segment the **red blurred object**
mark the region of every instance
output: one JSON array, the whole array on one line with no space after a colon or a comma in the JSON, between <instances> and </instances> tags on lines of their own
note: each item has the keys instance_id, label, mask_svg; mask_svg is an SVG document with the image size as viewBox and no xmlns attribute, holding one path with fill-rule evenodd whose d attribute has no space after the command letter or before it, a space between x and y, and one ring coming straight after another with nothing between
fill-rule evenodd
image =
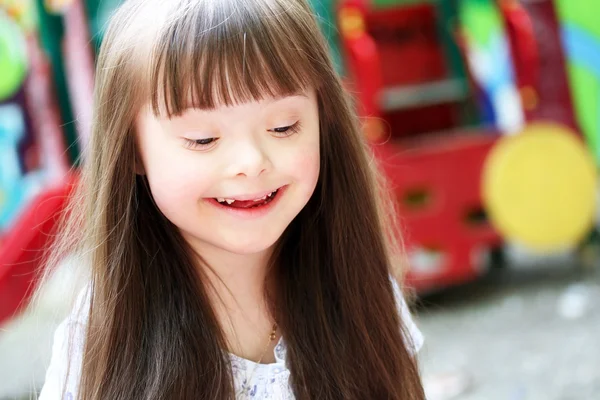
<instances>
[{"instance_id":1,"label":"red blurred object","mask_svg":"<svg viewBox=\"0 0 600 400\"><path fill-rule=\"evenodd\" d=\"M495 143L496 137L492 132L469 132L464 131L425 137L412 143L406 140L400 145L392 143L372 146L377 158L390 182L397 199L403 233L410 259L410 268L406 282L421 293L436 289L470 281L482 274L483 257L491 250L500 246L503 241L488 222L482 203L480 188L482 166L488 153Z\"/></svg>"},{"instance_id":2,"label":"red blurred object","mask_svg":"<svg viewBox=\"0 0 600 400\"><path fill-rule=\"evenodd\" d=\"M35 198L11 229L2 239L0 247L0 324L18 313L26 305L35 288L36 281L43 267L44 253L52 243L55 236L55 229L60 215L64 209L74 183L74 177L69 177L55 187L49 188Z\"/></svg>"},{"instance_id":3,"label":"red blurred object","mask_svg":"<svg viewBox=\"0 0 600 400\"><path fill-rule=\"evenodd\" d=\"M520 1L516 0L503 0L499 2L509 37L517 81L523 102L526 121L543 120L549 120L564 124L577 132L580 131L575 115L568 81L566 65L559 24L553 0Z\"/></svg>"},{"instance_id":4,"label":"red blurred object","mask_svg":"<svg viewBox=\"0 0 600 400\"><path fill-rule=\"evenodd\" d=\"M347 0L341 2L338 13L348 70L352 78L352 90L356 92L359 99L361 115L372 118L383 118L392 125L391 136L398 137L455 128L461 124L461 109L468 98L467 83L458 81L449 73L445 52L439 37L435 4L427 3L406 5L373 10L367 0Z\"/></svg>"},{"instance_id":5,"label":"red blurred object","mask_svg":"<svg viewBox=\"0 0 600 400\"><path fill-rule=\"evenodd\" d=\"M540 65L538 54L537 41L532 21L527 11L516 1L511 0L507 1L500 1L499 7L504 18L507 32L510 39L512 54L516 77L519 87L535 87L536 83L539 79Z\"/></svg>"},{"instance_id":6,"label":"red blurred object","mask_svg":"<svg viewBox=\"0 0 600 400\"><path fill-rule=\"evenodd\" d=\"M430 3L393 6L372 10L368 0L347 0L340 3L339 23L353 91L357 94L361 115L367 119L366 135L373 144L373 150L396 195L401 218L400 225L411 262L406 282L421 293L473 280L482 275L483 256L489 251L502 245L502 240L489 224L484 211L480 191L481 172L485 158L496 141L497 133L488 131L466 131L459 117L461 106L472 97L467 82L459 82L450 73L436 26L436 6Z\"/></svg>"}]
</instances>

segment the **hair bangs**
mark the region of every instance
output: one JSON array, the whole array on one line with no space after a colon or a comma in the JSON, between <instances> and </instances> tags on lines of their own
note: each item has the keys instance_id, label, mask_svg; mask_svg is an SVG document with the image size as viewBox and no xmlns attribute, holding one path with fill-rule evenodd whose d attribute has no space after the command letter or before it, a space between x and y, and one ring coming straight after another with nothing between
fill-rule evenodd
<instances>
[{"instance_id":1,"label":"hair bangs","mask_svg":"<svg viewBox=\"0 0 600 400\"><path fill-rule=\"evenodd\" d=\"M206 4L199 6L200 2L178 18L173 18L159 34L150 76L151 82L151 98L154 114L171 116L182 114L188 108L211 109L274 97L280 97L300 93L311 87L316 89L323 77L309 60L317 58L316 52L299 21L306 18L294 18L295 13L307 11L300 8L296 10L285 10L275 2L242 2L233 0L227 1L211 2L210 12L206 12Z\"/></svg>"}]
</instances>

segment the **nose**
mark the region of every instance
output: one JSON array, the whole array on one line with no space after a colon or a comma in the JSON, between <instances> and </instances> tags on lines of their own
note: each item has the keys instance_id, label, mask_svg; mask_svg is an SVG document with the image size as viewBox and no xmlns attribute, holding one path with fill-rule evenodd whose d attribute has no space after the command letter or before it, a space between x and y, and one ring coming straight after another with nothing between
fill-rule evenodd
<instances>
[{"instance_id":1,"label":"nose","mask_svg":"<svg viewBox=\"0 0 600 400\"><path fill-rule=\"evenodd\" d=\"M248 139L236 144L231 156L231 175L235 176L256 177L267 171L270 165L270 160L265 150L257 140Z\"/></svg>"}]
</instances>

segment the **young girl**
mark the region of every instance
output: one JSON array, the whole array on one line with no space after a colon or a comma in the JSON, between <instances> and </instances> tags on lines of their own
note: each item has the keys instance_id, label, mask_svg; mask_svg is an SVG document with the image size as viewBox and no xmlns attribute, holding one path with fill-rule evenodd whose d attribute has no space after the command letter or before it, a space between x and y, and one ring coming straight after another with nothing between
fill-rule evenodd
<instances>
[{"instance_id":1,"label":"young girl","mask_svg":"<svg viewBox=\"0 0 600 400\"><path fill-rule=\"evenodd\" d=\"M75 197L63 243L56 254L74 253L91 266L91 276L71 316L58 329L41 399L333 399L425 399L415 358L422 341L392 276L393 242L391 206L380 189L356 117L328 56L328 51L306 0L128 0L113 14L98 58L94 126L80 191Z\"/></svg>"}]
</instances>

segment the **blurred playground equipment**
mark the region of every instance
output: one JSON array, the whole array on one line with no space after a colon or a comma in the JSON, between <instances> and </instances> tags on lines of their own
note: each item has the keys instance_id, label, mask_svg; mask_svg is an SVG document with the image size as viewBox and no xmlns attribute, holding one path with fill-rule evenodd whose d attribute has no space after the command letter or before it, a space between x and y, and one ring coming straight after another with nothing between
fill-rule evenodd
<instances>
[{"instance_id":1,"label":"blurred playground equipment","mask_svg":"<svg viewBox=\"0 0 600 400\"><path fill-rule=\"evenodd\" d=\"M506 242L518 243L536 253L549 253L593 245L590 239L598 228L596 203L600 144L600 4L595 0L320 0L312 2L332 50L332 57L348 88L356 95L356 107L364 121L364 133L396 196L409 262L407 284L422 293L478 279L490 261L500 260ZM0 0L0 143L0 323L18 312L30 296L56 221L78 176L70 172L86 143L89 130L94 59L107 18L121 0Z\"/></svg>"},{"instance_id":2,"label":"blurred playground equipment","mask_svg":"<svg viewBox=\"0 0 600 400\"><path fill-rule=\"evenodd\" d=\"M34 289L45 251L53 238L54 228L76 177L69 172L77 157L77 131L83 132L85 119L83 111L74 118L73 110L82 111L73 105L83 106L90 103L92 62L88 62L88 85L82 84L85 79L80 79L87 65L78 59L86 47L77 48L71 44L81 39L87 43L88 33L76 22L84 22L83 13L78 21L75 8L71 8L68 14L52 15L41 4L26 0L0 0L0 117L0 323L16 314L25 306ZM67 64L72 70L64 69Z\"/></svg>"},{"instance_id":3,"label":"blurred playground equipment","mask_svg":"<svg viewBox=\"0 0 600 400\"><path fill-rule=\"evenodd\" d=\"M358 108L365 119L365 133L396 194L410 259L408 283L422 293L475 279L484 273L485 259L501 259L504 242L518 243L536 253L551 253L586 246L596 220L598 116L597 64L599 37L590 17L600 12L600 4L575 5L569 1L465 0L411 1L389 0L342 0L335 5L349 85L358 95ZM573 32L587 39L585 48Z\"/></svg>"}]
</instances>

